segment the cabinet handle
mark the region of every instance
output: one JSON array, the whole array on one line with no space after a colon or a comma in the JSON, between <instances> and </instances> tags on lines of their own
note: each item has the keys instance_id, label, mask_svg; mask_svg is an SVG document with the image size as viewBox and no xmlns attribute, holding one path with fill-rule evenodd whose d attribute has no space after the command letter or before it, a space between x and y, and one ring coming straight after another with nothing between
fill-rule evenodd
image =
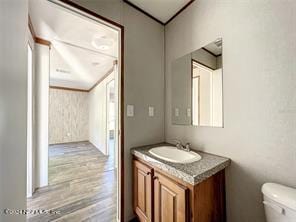
<instances>
[{"instance_id":1,"label":"cabinet handle","mask_svg":"<svg viewBox=\"0 0 296 222\"><path fill-rule=\"evenodd\" d=\"M154 180L158 180L158 177L156 176L153 177Z\"/></svg>"},{"instance_id":2,"label":"cabinet handle","mask_svg":"<svg viewBox=\"0 0 296 222\"><path fill-rule=\"evenodd\" d=\"M145 173L148 175L149 175L152 173L150 172Z\"/></svg>"}]
</instances>

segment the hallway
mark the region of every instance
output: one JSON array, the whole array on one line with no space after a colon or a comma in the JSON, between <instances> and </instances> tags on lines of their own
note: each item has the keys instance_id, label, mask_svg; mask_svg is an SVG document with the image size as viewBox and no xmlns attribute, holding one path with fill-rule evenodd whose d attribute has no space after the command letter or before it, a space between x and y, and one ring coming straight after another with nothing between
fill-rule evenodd
<instances>
[{"instance_id":1,"label":"hallway","mask_svg":"<svg viewBox=\"0 0 296 222\"><path fill-rule=\"evenodd\" d=\"M34 194L32 198L28 198L28 209L52 209L58 212L57 214L28 215L28 222L47 221L98 221L103 222L116 221L116 170L114 166L114 156L112 152L109 156L104 156L98 149L88 142L79 142L75 143L71 143L54 145L50 145L49 150L49 186L37 190Z\"/></svg>"}]
</instances>

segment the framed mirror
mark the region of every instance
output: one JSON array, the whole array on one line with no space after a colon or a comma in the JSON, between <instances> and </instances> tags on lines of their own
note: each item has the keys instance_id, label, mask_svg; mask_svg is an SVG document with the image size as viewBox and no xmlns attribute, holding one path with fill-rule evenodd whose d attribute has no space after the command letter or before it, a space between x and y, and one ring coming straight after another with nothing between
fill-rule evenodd
<instances>
[{"instance_id":1,"label":"framed mirror","mask_svg":"<svg viewBox=\"0 0 296 222\"><path fill-rule=\"evenodd\" d=\"M201 48L175 60L172 64L172 123L176 125L189 125L200 126L223 127L223 70L222 39L219 38L214 41Z\"/></svg>"}]
</instances>

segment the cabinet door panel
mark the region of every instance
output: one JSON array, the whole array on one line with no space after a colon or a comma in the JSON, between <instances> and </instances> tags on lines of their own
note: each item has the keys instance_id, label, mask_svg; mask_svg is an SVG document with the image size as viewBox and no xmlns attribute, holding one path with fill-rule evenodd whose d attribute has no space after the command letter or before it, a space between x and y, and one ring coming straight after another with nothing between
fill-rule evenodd
<instances>
[{"instance_id":1,"label":"cabinet door panel","mask_svg":"<svg viewBox=\"0 0 296 222\"><path fill-rule=\"evenodd\" d=\"M165 222L174 221L174 213L170 213L175 211L176 201L176 194L167 189L165 186L161 185L161 200L160 205L161 203L161 209L160 209L162 217L162 221Z\"/></svg>"},{"instance_id":2,"label":"cabinet door panel","mask_svg":"<svg viewBox=\"0 0 296 222\"><path fill-rule=\"evenodd\" d=\"M158 173L155 173L154 182L154 203L155 221L160 222L186 222L188 217L187 212L187 204L188 200L187 193L187 188L180 185L162 175Z\"/></svg>"},{"instance_id":3,"label":"cabinet door panel","mask_svg":"<svg viewBox=\"0 0 296 222\"><path fill-rule=\"evenodd\" d=\"M134 160L134 210L138 216L140 220L146 222L150 222L152 217L152 185L152 169L138 161Z\"/></svg>"}]
</instances>

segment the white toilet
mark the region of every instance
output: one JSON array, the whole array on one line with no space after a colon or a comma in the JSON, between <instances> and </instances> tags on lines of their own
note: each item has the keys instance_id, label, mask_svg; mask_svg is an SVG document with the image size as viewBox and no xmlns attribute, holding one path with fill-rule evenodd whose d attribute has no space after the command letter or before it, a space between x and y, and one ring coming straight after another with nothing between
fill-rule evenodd
<instances>
[{"instance_id":1,"label":"white toilet","mask_svg":"<svg viewBox=\"0 0 296 222\"><path fill-rule=\"evenodd\" d=\"M262 191L264 198L263 204L264 204L266 218L268 222L296 222L296 189L285 186L279 184L271 183L267 183L262 186Z\"/></svg>"}]
</instances>

